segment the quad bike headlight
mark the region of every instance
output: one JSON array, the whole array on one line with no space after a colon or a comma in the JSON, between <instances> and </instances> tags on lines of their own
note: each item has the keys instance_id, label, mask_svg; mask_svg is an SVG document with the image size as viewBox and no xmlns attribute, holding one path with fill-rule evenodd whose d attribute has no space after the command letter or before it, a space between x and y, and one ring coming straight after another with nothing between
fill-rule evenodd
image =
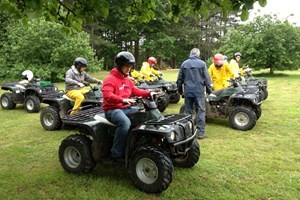
<instances>
[{"instance_id":1,"label":"quad bike headlight","mask_svg":"<svg viewBox=\"0 0 300 200\"><path fill-rule=\"evenodd\" d=\"M171 140L175 140L175 137L176 135L174 131L173 130L170 134L170 138Z\"/></svg>"},{"instance_id":2,"label":"quad bike headlight","mask_svg":"<svg viewBox=\"0 0 300 200\"><path fill-rule=\"evenodd\" d=\"M187 126L188 126L191 131L193 127L193 126L192 122L189 121L187 124Z\"/></svg>"}]
</instances>

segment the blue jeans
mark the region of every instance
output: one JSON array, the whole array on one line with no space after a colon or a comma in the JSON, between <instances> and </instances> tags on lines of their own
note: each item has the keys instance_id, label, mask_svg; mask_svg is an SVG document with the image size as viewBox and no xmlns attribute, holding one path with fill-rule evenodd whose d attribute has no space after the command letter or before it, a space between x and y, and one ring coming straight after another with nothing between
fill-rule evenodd
<instances>
[{"instance_id":1,"label":"blue jeans","mask_svg":"<svg viewBox=\"0 0 300 200\"><path fill-rule=\"evenodd\" d=\"M196 112L196 124L198 135L198 136L202 136L205 135L205 117L206 113L205 101L205 97L185 97L185 113L188 114L192 115L193 108L193 104Z\"/></svg>"},{"instance_id":2,"label":"blue jeans","mask_svg":"<svg viewBox=\"0 0 300 200\"><path fill-rule=\"evenodd\" d=\"M127 116L128 115L139 110L138 109L137 107L130 107L123 109L119 109L109 110L105 112L105 117L111 122L116 125L117 128L116 128L114 140L112 150L111 148L112 157L123 157L125 154L125 147L127 140L128 135L131 124L131 122Z\"/></svg>"}]
</instances>

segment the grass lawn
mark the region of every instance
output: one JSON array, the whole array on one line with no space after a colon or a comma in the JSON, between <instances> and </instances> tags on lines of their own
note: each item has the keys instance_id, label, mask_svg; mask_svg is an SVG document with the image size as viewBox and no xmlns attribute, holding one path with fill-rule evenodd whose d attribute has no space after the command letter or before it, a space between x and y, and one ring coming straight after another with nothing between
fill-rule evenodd
<instances>
[{"instance_id":1,"label":"grass lawn","mask_svg":"<svg viewBox=\"0 0 300 200\"><path fill-rule=\"evenodd\" d=\"M99 165L88 175L74 175L65 172L60 165L58 158L58 148L62 139L76 131L64 130L50 132L44 130L39 121L39 113L33 114L26 113L22 105L18 105L15 110L6 110L0 109L0 117L1 121L0 132L0 199L92 199L188 199L259 199L263 200L272 199L282 199L295 200L300 198L300 90L300 71L282 73L271 76L264 75L268 80L269 97L262 105L262 115L253 129L247 132L237 131L230 128L227 120L215 119L208 119L206 126L207 139L199 141L201 148L201 159L192 169L175 168L171 185L165 192L157 195L144 193L135 188L124 168L115 166ZM170 105L164 113L177 113L184 100L182 100L177 104ZM176 80L178 70L164 71L165 80ZM93 74L102 79L107 73ZM63 88L62 82L58 87Z\"/></svg>"}]
</instances>

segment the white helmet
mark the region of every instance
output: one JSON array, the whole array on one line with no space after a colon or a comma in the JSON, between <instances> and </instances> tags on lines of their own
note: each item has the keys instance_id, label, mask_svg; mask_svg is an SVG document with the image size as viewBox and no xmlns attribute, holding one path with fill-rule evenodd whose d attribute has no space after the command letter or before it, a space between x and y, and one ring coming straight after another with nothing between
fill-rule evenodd
<instances>
[{"instance_id":1,"label":"white helmet","mask_svg":"<svg viewBox=\"0 0 300 200\"><path fill-rule=\"evenodd\" d=\"M26 70L22 72L22 78L27 80L30 81L32 80L33 76L34 76L32 71L30 70Z\"/></svg>"}]
</instances>

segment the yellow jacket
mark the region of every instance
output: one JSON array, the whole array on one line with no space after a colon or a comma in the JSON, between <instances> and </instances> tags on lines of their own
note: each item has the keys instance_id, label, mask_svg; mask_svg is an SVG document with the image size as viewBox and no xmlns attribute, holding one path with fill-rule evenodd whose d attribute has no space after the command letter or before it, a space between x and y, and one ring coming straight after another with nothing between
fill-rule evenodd
<instances>
[{"instance_id":1,"label":"yellow jacket","mask_svg":"<svg viewBox=\"0 0 300 200\"><path fill-rule=\"evenodd\" d=\"M162 73L160 71L156 70L152 67L151 68L148 62L143 62L140 72L143 75L145 75L147 81L153 81L153 77L149 76L152 74L153 75L161 75Z\"/></svg>"},{"instance_id":2,"label":"yellow jacket","mask_svg":"<svg viewBox=\"0 0 300 200\"><path fill-rule=\"evenodd\" d=\"M235 74L235 76L239 76L237 75L239 74L243 75L244 74L244 70L240 68L238 62L234 59L233 58L230 62L230 67L231 65L232 69Z\"/></svg>"},{"instance_id":3,"label":"yellow jacket","mask_svg":"<svg viewBox=\"0 0 300 200\"><path fill-rule=\"evenodd\" d=\"M131 71L130 72L130 76L138 80L142 80L144 75L134 69Z\"/></svg>"},{"instance_id":4,"label":"yellow jacket","mask_svg":"<svg viewBox=\"0 0 300 200\"><path fill-rule=\"evenodd\" d=\"M209 74L213 84L213 88L215 91L218 90L228 87L228 83L227 80L231 79L229 78L234 78L234 73L230 65L226 62L224 62L222 67L218 69L219 68L216 68L214 64L211 64L208 70Z\"/></svg>"}]
</instances>

